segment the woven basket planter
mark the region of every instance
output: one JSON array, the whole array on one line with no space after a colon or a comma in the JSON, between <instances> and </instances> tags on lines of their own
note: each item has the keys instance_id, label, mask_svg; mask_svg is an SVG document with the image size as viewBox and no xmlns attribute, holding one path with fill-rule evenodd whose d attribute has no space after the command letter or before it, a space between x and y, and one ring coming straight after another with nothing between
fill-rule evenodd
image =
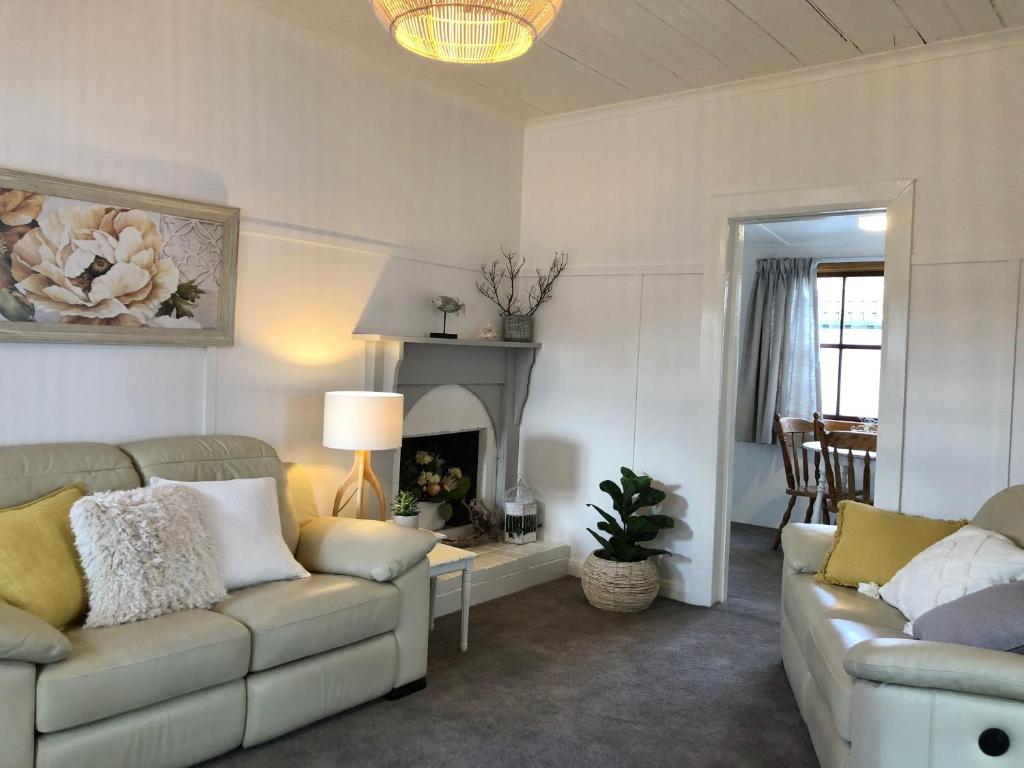
<instances>
[{"instance_id":1,"label":"woven basket planter","mask_svg":"<svg viewBox=\"0 0 1024 768\"><path fill-rule=\"evenodd\" d=\"M660 587L659 573L654 558L638 562L618 562L601 558L592 552L584 563L581 575L583 590L590 604L599 609L614 612L632 613L642 611L649 607L657 595Z\"/></svg>"},{"instance_id":2,"label":"woven basket planter","mask_svg":"<svg viewBox=\"0 0 1024 768\"><path fill-rule=\"evenodd\" d=\"M503 340L513 342L531 342L533 337L533 317L525 315L506 315L502 317L503 323Z\"/></svg>"}]
</instances>

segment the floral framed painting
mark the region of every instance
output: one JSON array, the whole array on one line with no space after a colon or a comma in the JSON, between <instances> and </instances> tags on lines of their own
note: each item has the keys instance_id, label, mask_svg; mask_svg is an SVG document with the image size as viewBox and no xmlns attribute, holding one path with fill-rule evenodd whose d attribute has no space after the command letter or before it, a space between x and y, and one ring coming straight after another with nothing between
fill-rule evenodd
<instances>
[{"instance_id":1,"label":"floral framed painting","mask_svg":"<svg viewBox=\"0 0 1024 768\"><path fill-rule=\"evenodd\" d=\"M113 343L224 346L232 344L239 218L239 209L0 169L0 341Z\"/></svg>"}]
</instances>

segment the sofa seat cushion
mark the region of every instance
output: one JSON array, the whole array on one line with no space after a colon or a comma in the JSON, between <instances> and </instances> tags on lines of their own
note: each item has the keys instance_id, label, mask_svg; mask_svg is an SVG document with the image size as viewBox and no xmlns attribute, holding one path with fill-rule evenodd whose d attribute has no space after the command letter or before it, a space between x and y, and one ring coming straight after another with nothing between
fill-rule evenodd
<instances>
[{"instance_id":1,"label":"sofa seat cushion","mask_svg":"<svg viewBox=\"0 0 1024 768\"><path fill-rule=\"evenodd\" d=\"M788 572L784 577L782 595L783 609L790 621L797 640L802 650L807 653L811 627L828 619L845 619L901 633L906 621L905 617L896 609L882 601L868 597L849 587L835 586L816 582L813 574Z\"/></svg>"},{"instance_id":2,"label":"sofa seat cushion","mask_svg":"<svg viewBox=\"0 0 1024 768\"><path fill-rule=\"evenodd\" d=\"M187 610L133 623L94 629L77 628L66 632L72 651L66 659L40 668L37 685L36 708L37 731L54 732L119 714L244 677L249 667L250 637L247 628L226 616L205 610Z\"/></svg>"},{"instance_id":3,"label":"sofa seat cushion","mask_svg":"<svg viewBox=\"0 0 1024 768\"><path fill-rule=\"evenodd\" d=\"M906 638L899 629L877 626L847 619L824 619L811 624L809 628L809 638L803 655L813 680L828 705L836 729L844 739L850 740L850 720L853 680L843 667L844 657L849 649L864 641L879 638Z\"/></svg>"},{"instance_id":4,"label":"sofa seat cushion","mask_svg":"<svg viewBox=\"0 0 1024 768\"><path fill-rule=\"evenodd\" d=\"M264 584L235 591L214 609L244 624L252 633L251 671L259 671L354 643L392 630L397 626L399 611L399 593L393 585L347 576L313 574L310 578Z\"/></svg>"}]
</instances>

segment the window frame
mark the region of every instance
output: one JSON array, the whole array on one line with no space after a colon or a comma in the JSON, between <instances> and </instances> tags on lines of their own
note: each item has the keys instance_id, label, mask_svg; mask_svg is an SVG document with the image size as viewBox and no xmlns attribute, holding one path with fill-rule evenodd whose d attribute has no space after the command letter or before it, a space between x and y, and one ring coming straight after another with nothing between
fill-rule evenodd
<instances>
[{"instance_id":1,"label":"window frame","mask_svg":"<svg viewBox=\"0 0 1024 768\"><path fill-rule=\"evenodd\" d=\"M844 343L845 320L846 280L851 277L884 277L884 261L860 261L856 262L821 262L817 265L816 278L831 277L839 277L843 279L841 293L839 332L839 343L824 343L819 341L819 351L825 348L838 350L838 358L836 400L833 405L837 413L829 413L822 402L822 418L840 421L861 421L866 417L838 413L842 389L843 353L846 349L878 350L881 356L882 344L854 344Z\"/></svg>"}]
</instances>

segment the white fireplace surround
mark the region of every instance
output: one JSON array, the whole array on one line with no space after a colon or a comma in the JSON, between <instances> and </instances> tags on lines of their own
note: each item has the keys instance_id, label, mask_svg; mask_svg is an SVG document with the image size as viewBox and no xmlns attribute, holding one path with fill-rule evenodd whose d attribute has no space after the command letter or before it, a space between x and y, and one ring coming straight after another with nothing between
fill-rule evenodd
<instances>
[{"instance_id":1,"label":"white fireplace surround","mask_svg":"<svg viewBox=\"0 0 1024 768\"><path fill-rule=\"evenodd\" d=\"M480 499L495 499L504 489L496 488L497 474L497 445L494 425L482 401L473 393L461 385L448 384L434 387L421 397L405 415L403 437L416 437L474 431L480 431L480 454L477 466L472 468L477 486L477 494ZM392 492L397 492L399 485L400 465L400 450L393 464Z\"/></svg>"}]
</instances>

